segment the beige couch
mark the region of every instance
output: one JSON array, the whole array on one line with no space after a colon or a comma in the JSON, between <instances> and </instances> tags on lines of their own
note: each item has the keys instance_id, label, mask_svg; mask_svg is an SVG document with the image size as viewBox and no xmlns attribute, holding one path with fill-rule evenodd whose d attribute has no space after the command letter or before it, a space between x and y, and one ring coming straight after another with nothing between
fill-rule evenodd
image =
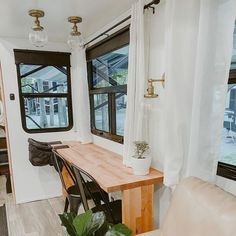
<instances>
[{"instance_id":1,"label":"beige couch","mask_svg":"<svg viewBox=\"0 0 236 236\"><path fill-rule=\"evenodd\" d=\"M236 236L236 197L228 193L213 185L194 177L189 177L181 182L177 187L173 195L163 226L160 230L154 231L147 233L141 235L143 236Z\"/></svg>"}]
</instances>

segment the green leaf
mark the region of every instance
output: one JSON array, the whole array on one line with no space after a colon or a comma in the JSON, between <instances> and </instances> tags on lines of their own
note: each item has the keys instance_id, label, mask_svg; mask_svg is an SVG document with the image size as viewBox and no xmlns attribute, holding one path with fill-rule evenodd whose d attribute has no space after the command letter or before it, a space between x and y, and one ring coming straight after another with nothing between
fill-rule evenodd
<instances>
[{"instance_id":1,"label":"green leaf","mask_svg":"<svg viewBox=\"0 0 236 236\"><path fill-rule=\"evenodd\" d=\"M97 230L101 228L105 221L105 216L104 212L97 212L93 214L92 213L92 217L90 223L89 221L87 225L87 229L86 231L87 235L94 235L95 232L97 232Z\"/></svg>"},{"instance_id":2,"label":"green leaf","mask_svg":"<svg viewBox=\"0 0 236 236\"><path fill-rule=\"evenodd\" d=\"M92 211L90 210L82 214L76 216L74 220L73 221L73 226L75 227L77 234L77 236L86 236L84 235L88 236L86 234L87 226L91 220L92 218Z\"/></svg>"},{"instance_id":3,"label":"green leaf","mask_svg":"<svg viewBox=\"0 0 236 236\"><path fill-rule=\"evenodd\" d=\"M117 224L115 225L109 229L105 236L129 236L133 233L132 232L128 227L123 224Z\"/></svg>"},{"instance_id":4,"label":"green leaf","mask_svg":"<svg viewBox=\"0 0 236 236\"><path fill-rule=\"evenodd\" d=\"M77 236L76 230L74 226L73 225L73 221L75 217L75 214L73 213L66 213L62 214L59 214L59 216L61 220L62 224L66 229L69 235L72 236Z\"/></svg>"}]
</instances>

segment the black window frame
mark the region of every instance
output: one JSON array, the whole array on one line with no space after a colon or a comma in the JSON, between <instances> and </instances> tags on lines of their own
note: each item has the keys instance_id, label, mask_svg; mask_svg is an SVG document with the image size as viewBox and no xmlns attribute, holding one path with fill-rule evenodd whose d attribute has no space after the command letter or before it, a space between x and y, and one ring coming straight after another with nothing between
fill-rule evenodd
<instances>
[{"instance_id":1,"label":"black window frame","mask_svg":"<svg viewBox=\"0 0 236 236\"><path fill-rule=\"evenodd\" d=\"M25 132L30 133L40 133L59 132L68 131L72 129L73 125L73 118L72 99L71 84L70 61L70 57L71 53L64 52L44 51L32 50L14 49L15 61L17 72L17 76L19 96L21 117L22 126ZM28 129L26 123L26 117L24 101L25 98L47 98L45 97L58 98L67 98L68 118L68 127L45 128L33 129ZM66 67L67 75L67 93L44 93L46 92L38 93L22 93L20 66L21 64L28 65L40 65L43 69L43 67L52 66L60 70L62 67Z\"/></svg>"},{"instance_id":2,"label":"black window frame","mask_svg":"<svg viewBox=\"0 0 236 236\"><path fill-rule=\"evenodd\" d=\"M114 94L118 93L123 94L119 96L127 95L127 85L122 85L100 88L93 88L93 77L92 60L98 57L119 49L128 45L130 41L130 36L129 31L130 27L129 25L111 35L105 39L86 49L86 53L88 76L88 82L90 102L91 126L91 132L95 135L120 143L123 143L123 136L116 134L116 102L117 96ZM109 132L97 129L95 123L95 110L93 109L94 105L94 101L93 96L95 94L104 94L108 94L108 104L109 126Z\"/></svg>"},{"instance_id":3,"label":"black window frame","mask_svg":"<svg viewBox=\"0 0 236 236\"><path fill-rule=\"evenodd\" d=\"M217 175L228 179L235 180L236 180L236 166L225 163L219 161L218 163L217 170ZM231 69L229 75L228 84L236 84L236 69Z\"/></svg>"}]
</instances>

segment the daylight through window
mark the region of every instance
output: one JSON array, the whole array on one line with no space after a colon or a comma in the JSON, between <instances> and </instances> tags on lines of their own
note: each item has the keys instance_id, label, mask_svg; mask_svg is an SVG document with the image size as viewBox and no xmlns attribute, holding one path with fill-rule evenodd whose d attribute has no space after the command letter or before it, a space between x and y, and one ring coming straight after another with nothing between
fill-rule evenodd
<instances>
[{"instance_id":1,"label":"daylight through window","mask_svg":"<svg viewBox=\"0 0 236 236\"><path fill-rule=\"evenodd\" d=\"M39 61L32 61L30 65L27 59L25 64L24 62L24 58L22 63L17 64L18 78L19 89L21 106L22 120L23 127L26 131L31 133L36 132L40 132L61 131L70 129L72 125L71 97L70 92L70 79L69 66L58 63L58 65L45 65L51 63L49 62L38 65ZM47 57L47 53L39 54L43 57ZM66 54L66 60L69 60L69 55ZM26 51L25 53L25 57L29 57ZM17 59L17 51L15 51L16 57Z\"/></svg>"},{"instance_id":2,"label":"daylight through window","mask_svg":"<svg viewBox=\"0 0 236 236\"><path fill-rule=\"evenodd\" d=\"M88 77L90 94L91 114L91 128L93 133L100 136L122 143L123 141L125 116L127 97L128 60L129 45L129 30L127 29L116 36L112 36L104 42L100 43L99 45L87 50L88 70Z\"/></svg>"}]
</instances>

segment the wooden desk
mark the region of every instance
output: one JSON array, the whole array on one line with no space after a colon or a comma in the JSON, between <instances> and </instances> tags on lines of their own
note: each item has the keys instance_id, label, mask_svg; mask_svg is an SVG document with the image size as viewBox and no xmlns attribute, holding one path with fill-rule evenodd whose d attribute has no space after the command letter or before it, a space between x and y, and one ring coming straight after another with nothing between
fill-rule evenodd
<instances>
[{"instance_id":1,"label":"wooden desk","mask_svg":"<svg viewBox=\"0 0 236 236\"><path fill-rule=\"evenodd\" d=\"M163 183L163 174L155 169L151 169L149 175L143 176L136 176L132 174L132 169L124 166L122 162L122 156L102 148L94 144L86 144L82 145L81 143L72 141L73 142L63 142L63 144L67 144L71 148L63 149L58 149L57 151L63 158L86 171L95 178L103 190L109 193L118 191L122 191L122 221L136 234L153 230L154 212L153 204L154 184Z\"/></svg>"}]
</instances>

